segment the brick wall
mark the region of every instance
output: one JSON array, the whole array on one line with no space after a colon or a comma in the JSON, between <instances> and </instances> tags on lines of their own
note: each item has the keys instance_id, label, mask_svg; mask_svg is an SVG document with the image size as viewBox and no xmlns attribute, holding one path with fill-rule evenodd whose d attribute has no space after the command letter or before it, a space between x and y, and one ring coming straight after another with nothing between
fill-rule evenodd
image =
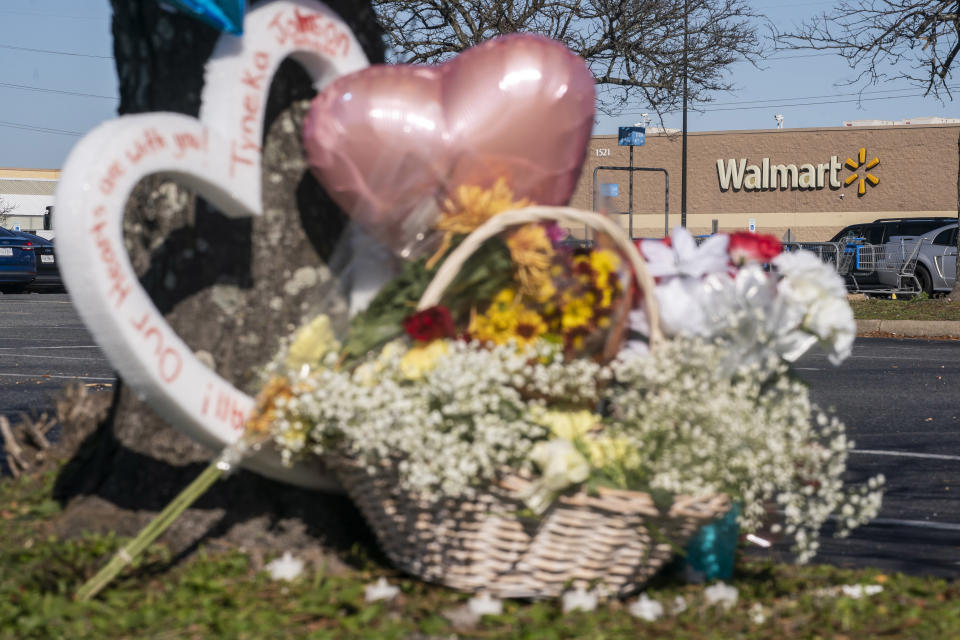
<instances>
[{"instance_id":1,"label":"brick wall","mask_svg":"<svg viewBox=\"0 0 960 640\"><path fill-rule=\"evenodd\" d=\"M959 125L917 125L905 126L700 132L688 134L688 179L687 202L688 227L696 233L710 232L711 221L717 218L720 230L745 229L753 218L758 231L781 236L790 228L797 240L826 240L845 225L886 217L957 215L958 136ZM828 164L832 155L843 165L837 174L842 186L833 188L826 179L824 188L721 189L716 161L746 160L746 165L761 165L764 157L772 164ZM663 167L669 172L669 227L680 224L681 184L681 137L677 135L647 135L645 146L634 148L635 167ZM664 176L658 172L637 172L634 181L634 236L662 236L664 231ZM571 205L593 210L592 183L595 166L628 166L628 147L618 147L616 136L596 136L591 140L581 179ZM863 164L855 172L844 164L849 157L856 165L860 148L865 148L866 162L879 157L879 163L868 171L880 182L865 185L865 194L858 196L858 180L844 184L852 173L864 178ZM620 194L610 204L613 211L628 210L628 172L599 171L597 183L617 182ZM622 225L627 228L627 216L621 216Z\"/></svg>"}]
</instances>

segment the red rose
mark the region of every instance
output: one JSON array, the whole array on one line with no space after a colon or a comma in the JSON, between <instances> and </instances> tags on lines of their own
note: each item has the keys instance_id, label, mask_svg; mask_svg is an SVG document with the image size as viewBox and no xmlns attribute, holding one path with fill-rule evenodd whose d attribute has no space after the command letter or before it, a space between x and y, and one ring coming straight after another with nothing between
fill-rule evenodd
<instances>
[{"instance_id":1,"label":"red rose","mask_svg":"<svg viewBox=\"0 0 960 640\"><path fill-rule=\"evenodd\" d=\"M429 341L439 338L454 337L456 333L452 317L448 309L443 306L434 306L415 313L403 320L403 328L409 336L418 341Z\"/></svg>"},{"instance_id":2,"label":"red rose","mask_svg":"<svg viewBox=\"0 0 960 640\"><path fill-rule=\"evenodd\" d=\"M782 250L782 246L775 236L748 232L737 232L730 235L729 241L728 252L733 263L740 265L750 261L765 263L780 254Z\"/></svg>"}]
</instances>

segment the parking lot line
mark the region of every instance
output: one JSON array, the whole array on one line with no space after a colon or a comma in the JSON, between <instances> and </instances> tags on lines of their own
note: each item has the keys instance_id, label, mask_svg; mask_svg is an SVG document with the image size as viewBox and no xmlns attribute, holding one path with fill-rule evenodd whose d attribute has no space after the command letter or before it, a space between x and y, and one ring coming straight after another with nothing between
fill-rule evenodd
<instances>
[{"instance_id":1,"label":"parking lot line","mask_svg":"<svg viewBox=\"0 0 960 640\"><path fill-rule=\"evenodd\" d=\"M42 355L19 353L6 353L5 351L4 355L13 356L17 358L51 359L58 360L77 360L86 361L107 362L107 359L102 357L97 358L93 357L77 357L54 355Z\"/></svg>"},{"instance_id":2,"label":"parking lot line","mask_svg":"<svg viewBox=\"0 0 960 640\"><path fill-rule=\"evenodd\" d=\"M945 460L960 461L960 456L943 454L929 454L909 452L881 450L853 449L849 453L855 453L872 455L907 457Z\"/></svg>"},{"instance_id":3,"label":"parking lot line","mask_svg":"<svg viewBox=\"0 0 960 640\"><path fill-rule=\"evenodd\" d=\"M950 531L960 531L960 524L954 523L945 523L930 521L904 520L889 518L875 518L866 525L891 525L931 529Z\"/></svg>"},{"instance_id":4,"label":"parking lot line","mask_svg":"<svg viewBox=\"0 0 960 640\"><path fill-rule=\"evenodd\" d=\"M46 346L24 347L0 347L0 350L4 351L14 349L43 349L47 350L60 349L99 349L99 345L63 345L59 346Z\"/></svg>"},{"instance_id":5,"label":"parking lot line","mask_svg":"<svg viewBox=\"0 0 960 640\"><path fill-rule=\"evenodd\" d=\"M22 374L0 373L0 377L14 377L19 378L42 379L54 378L55 379L82 380L87 380L113 382L117 379L114 377L102 377L80 376L48 375L50 374Z\"/></svg>"}]
</instances>

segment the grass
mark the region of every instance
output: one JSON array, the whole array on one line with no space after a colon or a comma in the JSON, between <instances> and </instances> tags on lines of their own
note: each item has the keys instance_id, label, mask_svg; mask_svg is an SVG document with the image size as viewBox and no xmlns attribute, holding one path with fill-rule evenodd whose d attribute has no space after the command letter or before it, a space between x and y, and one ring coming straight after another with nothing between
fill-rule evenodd
<instances>
[{"instance_id":1,"label":"grass","mask_svg":"<svg viewBox=\"0 0 960 640\"><path fill-rule=\"evenodd\" d=\"M960 585L937 579L882 574L872 570L843 570L827 566L798 567L740 560L733 582L740 592L737 603L728 611L707 604L703 586L685 584L675 579L660 579L647 593L667 606L668 614L652 623L630 616L627 603L608 601L595 612L564 614L557 602L506 602L502 615L464 622L461 613L469 596L402 576L357 554L354 568L343 571L308 570L294 582L277 582L254 570L248 557L240 552L200 553L173 565L163 546L154 546L93 602L76 603L71 595L122 541L111 536L93 536L71 541L59 540L46 534L60 507L49 498L53 475L0 481L0 581L0 639L61 638L435 638L717 638L960 638ZM364 587L382 576L401 588L401 594L390 602L364 603ZM839 584L881 585L882 593L858 599L836 595ZM673 614L669 606L679 595L685 599L687 610Z\"/></svg>"},{"instance_id":2,"label":"grass","mask_svg":"<svg viewBox=\"0 0 960 640\"><path fill-rule=\"evenodd\" d=\"M949 301L943 298L928 298L922 295L913 299L887 299L877 298L855 299L850 301L856 319L907 320L939 320L943 321L960 320L960 301Z\"/></svg>"}]
</instances>

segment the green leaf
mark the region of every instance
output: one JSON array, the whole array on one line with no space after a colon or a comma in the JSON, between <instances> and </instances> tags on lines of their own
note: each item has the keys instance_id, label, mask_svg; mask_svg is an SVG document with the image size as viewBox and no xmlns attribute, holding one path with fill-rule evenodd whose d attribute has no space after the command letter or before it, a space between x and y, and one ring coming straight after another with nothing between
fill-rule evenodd
<instances>
[{"instance_id":1,"label":"green leaf","mask_svg":"<svg viewBox=\"0 0 960 640\"><path fill-rule=\"evenodd\" d=\"M382 288L367 309L359 314L351 321L344 349L347 360L356 359L398 337L403 335L402 321L416 310L417 304L436 274L442 260L429 270L426 266L426 257L404 264L399 274ZM458 275L446 290L442 300L458 321L463 321L471 308L489 300L511 281L513 272L509 251L505 243L498 237L487 242L465 262ZM464 237L457 236L444 258L461 243Z\"/></svg>"}]
</instances>

